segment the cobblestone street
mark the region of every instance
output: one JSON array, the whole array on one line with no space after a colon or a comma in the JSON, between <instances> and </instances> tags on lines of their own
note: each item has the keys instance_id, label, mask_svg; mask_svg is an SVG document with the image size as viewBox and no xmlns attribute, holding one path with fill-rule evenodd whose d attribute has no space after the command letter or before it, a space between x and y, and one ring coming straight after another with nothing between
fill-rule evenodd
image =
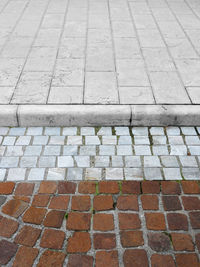
<instances>
[{"instance_id":1,"label":"cobblestone street","mask_svg":"<svg viewBox=\"0 0 200 267\"><path fill-rule=\"evenodd\" d=\"M21 180L130 180L183 180L200 180L200 127L102 127L38 127L16 128L0 127L0 180L16 181Z\"/></svg>"},{"instance_id":2,"label":"cobblestone street","mask_svg":"<svg viewBox=\"0 0 200 267\"><path fill-rule=\"evenodd\" d=\"M199 198L200 188L198 182L188 181L177 182L173 181L145 181L141 182L133 181L118 182L114 181L86 182L65 182L46 181L39 183L16 183L12 182L0 183L0 203L1 207L0 218L0 234L1 238L0 245L0 266L32 266L47 267L51 266L88 267L101 267L107 265L111 267L123 266L128 267L136 266L143 267L151 266L168 267L199 267L200 237L200 202Z\"/></svg>"}]
</instances>

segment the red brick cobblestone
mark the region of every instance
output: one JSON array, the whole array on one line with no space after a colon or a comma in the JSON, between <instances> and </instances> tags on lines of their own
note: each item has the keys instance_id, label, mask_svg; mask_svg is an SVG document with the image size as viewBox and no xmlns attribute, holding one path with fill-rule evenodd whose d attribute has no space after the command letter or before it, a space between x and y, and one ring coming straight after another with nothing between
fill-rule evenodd
<instances>
[{"instance_id":1,"label":"red brick cobblestone","mask_svg":"<svg viewBox=\"0 0 200 267\"><path fill-rule=\"evenodd\" d=\"M133 181L69 182L44 181L34 183L22 182L0 182L0 266L27 267L31 266L46 267L62 266L73 267L99 267L103 266L116 267L147 267L200 267L200 186L198 181L185 181L181 182L171 181L145 181L141 182Z\"/></svg>"}]
</instances>

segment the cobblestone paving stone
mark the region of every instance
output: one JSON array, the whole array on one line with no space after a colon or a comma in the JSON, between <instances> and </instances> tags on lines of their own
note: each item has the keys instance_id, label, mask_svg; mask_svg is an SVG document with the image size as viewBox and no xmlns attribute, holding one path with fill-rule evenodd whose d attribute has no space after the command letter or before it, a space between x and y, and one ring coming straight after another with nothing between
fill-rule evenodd
<instances>
[{"instance_id":1,"label":"cobblestone paving stone","mask_svg":"<svg viewBox=\"0 0 200 267\"><path fill-rule=\"evenodd\" d=\"M39 180L144 180L142 179L151 180L200 180L200 131L199 127L29 127L25 128L15 127L11 128L7 127L0 127L0 181Z\"/></svg>"},{"instance_id":2,"label":"cobblestone paving stone","mask_svg":"<svg viewBox=\"0 0 200 267\"><path fill-rule=\"evenodd\" d=\"M40 1L30 0L15 1L11 0L2 0L0 6L0 104L200 104L200 95L199 91L200 83L199 75L200 69L200 45L199 41L200 25L200 4L198 0L181 0L177 1L169 0L146 0L142 1L130 0L44 0Z\"/></svg>"},{"instance_id":3,"label":"cobblestone paving stone","mask_svg":"<svg viewBox=\"0 0 200 267\"><path fill-rule=\"evenodd\" d=\"M36 266L47 267L51 266L90 267L94 266L99 267L104 265L126 267L135 266L144 267L148 266L185 267L199 267L200 243L200 184L196 181L99 181L82 181L78 182L60 181L44 181L40 182L0 182L0 266Z\"/></svg>"}]
</instances>

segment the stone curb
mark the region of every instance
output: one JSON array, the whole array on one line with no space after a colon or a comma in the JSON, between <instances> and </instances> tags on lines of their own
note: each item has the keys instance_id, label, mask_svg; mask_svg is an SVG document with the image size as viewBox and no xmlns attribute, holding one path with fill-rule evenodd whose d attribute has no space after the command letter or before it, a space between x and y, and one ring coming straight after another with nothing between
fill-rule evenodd
<instances>
[{"instance_id":1,"label":"stone curb","mask_svg":"<svg viewBox=\"0 0 200 267\"><path fill-rule=\"evenodd\" d=\"M200 105L0 105L0 126L166 126L170 125L185 126L196 126L200 125Z\"/></svg>"}]
</instances>

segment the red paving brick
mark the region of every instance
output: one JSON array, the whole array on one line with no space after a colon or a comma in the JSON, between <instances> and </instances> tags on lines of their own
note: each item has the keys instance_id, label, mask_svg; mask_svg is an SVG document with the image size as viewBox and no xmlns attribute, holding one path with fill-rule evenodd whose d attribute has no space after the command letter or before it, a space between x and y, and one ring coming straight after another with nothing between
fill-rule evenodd
<instances>
[{"instance_id":1,"label":"red paving brick","mask_svg":"<svg viewBox=\"0 0 200 267\"><path fill-rule=\"evenodd\" d=\"M111 195L107 195L103 196L99 195L100 196L95 196L93 202L93 206L96 211L110 210L113 209L113 205L114 205L113 199Z\"/></svg>"},{"instance_id":2,"label":"red paving brick","mask_svg":"<svg viewBox=\"0 0 200 267\"><path fill-rule=\"evenodd\" d=\"M92 182L89 182L83 181L79 183L78 188L79 193L84 194L94 194L96 191L96 183L91 181Z\"/></svg>"},{"instance_id":3,"label":"red paving brick","mask_svg":"<svg viewBox=\"0 0 200 267\"><path fill-rule=\"evenodd\" d=\"M108 194L115 194L119 193L119 186L118 182L110 181L100 181L98 187L100 195L101 193Z\"/></svg>"},{"instance_id":4,"label":"red paving brick","mask_svg":"<svg viewBox=\"0 0 200 267\"><path fill-rule=\"evenodd\" d=\"M161 183L162 193L166 195L177 195L181 194L181 190L180 185L178 182L174 181L162 181Z\"/></svg>"},{"instance_id":5,"label":"red paving brick","mask_svg":"<svg viewBox=\"0 0 200 267\"><path fill-rule=\"evenodd\" d=\"M0 236L9 238L10 237L17 231L19 224L18 222L12 219L9 219L5 217L1 217L0 220Z\"/></svg>"},{"instance_id":6,"label":"red paving brick","mask_svg":"<svg viewBox=\"0 0 200 267\"><path fill-rule=\"evenodd\" d=\"M115 234L109 233L100 234L98 233L94 233L93 237L94 243L94 248L97 249L114 249L116 246L116 241Z\"/></svg>"},{"instance_id":7,"label":"red paving brick","mask_svg":"<svg viewBox=\"0 0 200 267\"><path fill-rule=\"evenodd\" d=\"M41 229L37 228L27 225L26 225L22 227L15 238L15 243L21 244L21 245L33 247L38 239L41 233Z\"/></svg>"},{"instance_id":8,"label":"red paving brick","mask_svg":"<svg viewBox=\"0 0 200 267\"><path fill-rule=\"evenodd\" d=\"M172 243L174 248L174 250L179 251L194 251L194 246L193 241L191 235L186 234L182 233L172 233L171 235L172 239Z\"/></svg>"},{"instance_id":9,"label":"red paving brick","mask_svg":"<svg viewBox=\"0 0 200 267\"><path fill-rule=\"evenodd\" d=\"M121 239L121 243L123 247L133 247L142 246L144 244L143 235L142 231L123 231L120 233Z\"/></svg>"},{"instance_id":10,"label":"red paving brick","mask_svg":"<svg viewBox=\"0 0 200 267\"><path fill-rule=\"evenodd\" d=\"M164 233L151 233L151 231L148 235L148 243L152 250L156 251L157 252L164 252L170 250L170 240L169 236Z\"/></svg>"},{"instance_id":11,"label":"red paving brick","mask_svg":"<svg viewBox=\"0 0 200 267\"><path fill-rule=\"evenodd\" d=\"M0 195L7 195L12 194L13 190L14 190L15 184L14 182L0 182Z\"/></svg>"},{"instance_id":12,"label":"red paving brick","mask_svg":"<svg viewBox=\"0 0 200 267\"><path fill-rule=\"evenodd\" d=\"M46 207L48 204L50 197L49 195L37 194L39 195L35 195L32 202L32 206L39 207Z\"/></svg>"},{"instance_id":13,"label":"red paving brick","mask_svg":"<svg viewBox=\"0 0 200 267\"><path fill-rule=\"evenodd\" d=\"M106 214L101 213L97 214L94 214L93 219L93 230L102 231L109 231L114 230L114 218L112 214Z\"/></svg>"},{"instance_id":14,"label":"red paving brick","mask_svg":"<svg viewBox=\"0 0 200 267\"><path fill-rule=\"evenodd\" d=\"M141 192L141 186L140 182L136 181L123 181L121 185L123 195L124 194L140 194Z\"/></svg>"},{"instance_id":15,"label":"red paving brick","mask_svg":"<svg viewBox=\"0 0 200 267\"><path fill-rule=\"evenodd\" d=\"M30 267L32 266L39 252L40 251L36 248L29 247L23 246L22 246L18 249L13 265L11 266L16 267L23 266Z\"/></svg>"},{"instance_id":16,"label":"red paving brick","mask_svg":"<svg viewBox=\"0 0 200 267\"><path fill-rule=\"evenodd\" d=\"M39 184L26 182L20 183L8 182L0 183L1 206L0 215L0 265L10 266L65 267L102 267L106 265L110 267L130 267L134 266L139 267L151 266L156 267L200 267L199 259L200 245L200 209L199 186L196 181L184 181L180 183L173 181L146 181L142 182L132 181L120 182L116 181L86 182L68 182L44 181Z\"/></svg>"},{"instance_id":17,"label":"red paving brick","mask_svg":"<svg viewBox=\"0 0 200 267\"><path fill-rule=\"evenodd\" d=\"M32 183L19 183L16 188L15 193L15 195L21 195L28 196L32 195L34 188L34 184Z\"/></svg>"},{"instance_id":18,"label":"red paving brick","mask_svg":"<svg viewBox=\"0 0 200 267\"><path fill-rule=\"evenodd\" d=\"M148 267L148 260L146 251L141 249L129 249L131 250L126 250L123 257L124 265L126 267L133 267L131 266L138 267Z\"/></svg>"},{"instance_id":19,"label":"red paving brick","mask_svg":"<svg viewBox=\"0 0 200 267\"><path fill-rule=\"evenodd\" d=\"M52 266L60 267L65 266L64 263L64 262L66 255L65 253L61 252L46 250L41 256L38 264L37 267L54 267Z\"/></svg>"},{"instance_id":20,"label":"red paving brick","mask_svg":"<svg viewBox=\"0 0 200 267\"><path fill-rule=\"evenodd\" d=\"M153 254L151 258L151 266L154 267L176 267L175 263L172 256L170 255L169 255Z\"/></svg>"},{"instance_id":21,"label":"red paving brick","mask_svg":"<svg viewBox=\"0 0 200 267\"><path fill-rule=\"evenodd\" d=\"M7 215L11 216L15 218L17 218L27 209L28 205L29 204L25 202L17 199L12 199L6 203L2 208L2 212Z\"/></svg>"},{"instance_id":22,"label":"red paving brick","mask_svg":"<svg viewBox=\"0 0 200 267\"><path fill-rule=\"evenodd\" d=\"M165 218L163 213L145 213L146 225L148 230L164 230L166 229Z\"/></svg>"},{"instance_id":23,"label":"red paving brick","mask_svg":"<svg viewBox=\"0 0 200 267\"><path fill-rule=\"evenodd\" d=\"M160 183L156 181L143 181L142 184L142 190L143 194L159 194L160 192Z\"/></svg>"},{"instance_id":24,"label":"red paving brick","mask_svg":"<svg viewBox=\"0 0 200 267\"><path fill-rule=\"evenodd\" d=\"M86 232L74 232L73 236L68 239L67 250L68 253L85 253L89 251L91 247L91 243L90 234Z\"/></svg>"},{"instance_id":25,"label":"red paving brick","mask_svg":"<svg viewBox=\"0 0 200 267\"><path fill-rule=\"evenodd\" d=\"M93 267L93 258L92 256L84 255L71 255L70 254L68 263L67 267Z\"/></svg>"},{"instance_id":26,"label":"red paving brick","mask_svg":"<svg viewBox=\"0 0 200 267\"><path fill-rule=\"evenodd\" d=\"M165 211L170 211L181 210L182 208L181 203L178 196L163 196L162 199L163 204Z\"/></svg>"},{"instance_id":27,"label":"red paving brick","mask_svg":"<svg viewBox=\"0 0 200 267\"><path fill-rule=\"evenodd\" d=\"M44 220L43 225L47 227L60 228L63 222L64 217L65 213L64 211L56 210L52 210L48 212L45 219Z\"/></svg>"},{"instance_id":28,"label":"red paving brick","mask_svg":"<svg viewBox=\"0 0 200 267\"><path fill-rule=\"evenodd\" d=\"M200 194L200 186L198 182L196 181L183 181L181 182L182 184L182 188L184 193L187 194Z\"/></svg>"},{"instance_id":29,"label":"red paving brick","mask_svg":"<svg viewBox=\"0 0 200 267\"><path fill-rule=\"evenodd\" d=\"M91 203L90 196L72 196L72 201L71 208L72 210L81 211L88 211L91 207Z\"/></svg>"},{"instance_id":30,"label":"red paving brick","mask_svg":"<svg viewBox=\"0 0 200 267\"><path fill-rule=\"evenodd\" d=\"M50 205L49 203L49 208L52 209L66 210L68 207L69 202L70 198L69 196L65 196L61 195L62 196L54 196L51 200Z\"/></svg>"},{"instance_id":31,"label":"red paving brick","mask_svg":"<svg viewBox=\"0 0 200 267\"><path fill-rule=\"evenodd\" d=\"M138 211L139 209L137 196L133 195L129 195L127 196L119 196L118 199L117 204L117 208L120 210L133 210Z\"/></svg>"},{"instance_id":32,"label":"red paving brick","mask_svg":"<svg viewBox=\"0 0 200 267\"><path fill-rule=\"evenodd\" d=\"M45 194L52 194L56 192L57 188L57 184L56 182L48 181L42 181L40 184L39 190L38 193Z\"/></svg>"},{"instance_id":33,"label":"red paving brick","mask_svg":"<svg viewBox=\"0 0 200 267\"><path fill-rule=\"evenodd\" d=\"M89 230L90 228L91 218L91 214L89 213L82 213L76 212L73 212L69 213L66 223L66 228L69 230Z\"/></svg>"},{"instance_id":34,"label":"red paving brick","mask_svg":"<svg viewBox=\"0 0 200 267\"><path fill-rule=\"evenodd\" d=\"M40 246L44 248L57 249L57 250L61 249L65 238L65 233L63 231L51 229L45 229L44 233L43 234L41 239Z\"/></svg>"},{"instance_id":35,"label":"red paving brick","mask_svg":"<svg viewBox=\"0 0 200 267\"><path fill-rule=\"evenodd\" d=\"M96 254L95 263L96 267L102 267L106 266L113 267L118 267L119 265L118 259L118 255L117 251L98 251Z\"/></svg>"},{"instance_id":36,"label":"red paving brick","mask_svg":"<svg viewBox=\"0 0 200 267\"><path fill-rule=\"evenodd\" d=\"M141 200L143 209L146 210L158 210L159 206L158 196L154 195L141 195Z\"/></svg>"}]
</instances>

